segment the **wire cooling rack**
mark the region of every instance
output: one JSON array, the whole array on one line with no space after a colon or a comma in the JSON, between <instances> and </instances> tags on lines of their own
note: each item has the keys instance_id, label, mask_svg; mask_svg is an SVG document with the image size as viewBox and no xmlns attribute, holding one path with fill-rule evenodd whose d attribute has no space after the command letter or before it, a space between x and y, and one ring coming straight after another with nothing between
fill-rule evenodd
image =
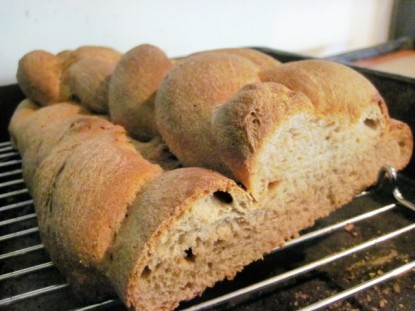
<instances>
[{"instance_id":1,"label":"wire cooling rack","mask_svg":"<svg viewBox=\"0 0 415 311\"><path fill-rule=\"evenodd\" d=\"M315 226L302 232L299 237L290 241L282 248L275 249L261 261L251 264L232 281L225 281L208 290L200 297L180 305L179 310L207 310L221 308L231 309L243 306L245 310L275 309L288 310L351 309L364 310L383 309L412 310L415 306L415 207L413 203L415 194L415 182L404 175L399 175L391 168L386 168L379 176L384 185L381 190L369 190L356 197L348 206L317 222ZM40 239L32 200L23 181L20 156L13 148L10 142L2 142L0 149L0 310L7 310L124 310L121 301L115 298L93 304L84 303L73 295L65 279L57 270L48 256Z\"/></svg>"}]
</instances>

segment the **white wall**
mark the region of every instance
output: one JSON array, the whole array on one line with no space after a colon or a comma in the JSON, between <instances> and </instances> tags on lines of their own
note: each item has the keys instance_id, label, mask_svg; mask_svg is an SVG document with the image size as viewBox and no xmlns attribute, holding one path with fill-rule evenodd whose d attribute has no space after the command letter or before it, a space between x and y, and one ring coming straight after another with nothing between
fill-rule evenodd
<instances>
[{"instance_id":1,"label":"white wall","mask_svg":"<svg viewBox=\"0 0 415 311\"><path fill-rule=\"evenodd\" d=\"M150 43L159 46L170 56L178 56L201 50L224 47L247 46L263 46L311 55L322 56L372 45L386 41L391 4L393 0L307 0L204 0L89 0L0 0L0 85L14 83L18 59L26 53L35 49L43 49L55 53L65 49L71 49L87 44L111 46L123 52L141 43Z\"/></svg>"}]
</instances>

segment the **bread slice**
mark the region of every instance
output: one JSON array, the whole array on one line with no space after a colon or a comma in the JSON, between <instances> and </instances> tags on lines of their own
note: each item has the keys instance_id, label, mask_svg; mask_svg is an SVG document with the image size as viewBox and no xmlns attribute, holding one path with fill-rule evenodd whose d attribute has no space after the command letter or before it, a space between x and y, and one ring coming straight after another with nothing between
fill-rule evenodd
<instances>
[{"instance_id":1,"label":"bread slice","mask_svg":"<svg viewBox=\"0 0 415 311\"><path fill-rule=\"evenodd\" d=\"M142 193L134 202L128 212L128 216L119 231L110 252L110 261L107 268L107 275L116 290L128 306L135 310L171 310L182 300L189 299L202 292L206 287L211 286L218 280L235 275L246 264L252 261L252 255L239 254L239 259L224 258L222 252L226 252L227 240L233 239L231 227L244 226L237 221L252 208L249 196L231 180L215 172L200 168L181 168L164 173L148 184ZM255 258L262 256L264 243L273 244L264 240L255 251ZM238 237L234 236L234 241L243 242ZM240 245L239 251L244 246ZM236 247L232 252L237 251Z\"/></svg>"}]
</instances>

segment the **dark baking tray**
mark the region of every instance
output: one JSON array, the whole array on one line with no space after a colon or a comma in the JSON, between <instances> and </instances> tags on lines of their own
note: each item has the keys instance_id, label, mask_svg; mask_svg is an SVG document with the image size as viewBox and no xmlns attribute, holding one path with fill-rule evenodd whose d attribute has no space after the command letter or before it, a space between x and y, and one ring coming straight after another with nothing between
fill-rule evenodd
<instances>
[{"instance_id":1,"label":"dark baking tray","mask_svg":"<svg viewBox=\"0 0 415 311\"><path fill-rule=\"evenodd\" d=\"M342 62L348 64L353 64L353 62L364 59L371 58L384 55L402 50L414 50L414 39L407 37L403 37L395 40L391 41L371 47L347 52L327 57L326 59L333 60L338 62Z\"/></svg>"},{"instance_id":2,"label":"dark baking tray","mask_svg":"<svg viewBox=\"0 0 415 311\"><path fill-rule=\"evenodd\" d=\"M353 260L364 265L358 270L347 270L351 263L346 259L301 277L301 283L288 281L273 291L255 295L246 300L241 304L236 300L224 308L238 310L293 310L347 287L354 282L362 280L369 274L383 272L373 269L371 260L380 253L388 256L392 250L402 257L415 258L414 239L409 236L398 243L392 241L367 252L355 256ZM358 243L371 235L386 231L395 225L401 226L415 221L415 214L400 209L387 216L367 221L356 227L357 236L342 230L334 234L294 247L283 250L274 255L267 256L264 260L251 264L231 282L224 282L207 291L201 298L202 301L209 297L250 283L313 260L341 246ZM329 310L348 310L352 309L371 310L380 306L387 300L386 307L395 307L401 310L412 310L415 306L415 273L411 272L401 276L398 281L393 281L381 286L377 286L342 302L329 307ZM387 101L391 115L410 124L413 132L415 132L415 83L410 79L398 79L393 75L373 71L362 68L355 68L373 82ZM318 221L311 231L340 220L372 209L374 205L391 201L390 194L379 193L372 196L357 198L344 209L340 209L329 217ZM8 140L7 126L11 115L16 106L24 97L17 84L0 87L0 135L1 141ZM25 310L29 308L42 310L50 308L69 309L82 305L68 290L58 295L42 297L29 303L18 303L5 309L9 310ZM415 199L414 156L410 165L402 175L402 191L411 201ZM262 47L258 49L284 62L302 60L308 57ZM124 310L123 306L117 305L105 310ZM181 307L188 307L189 303L184 303ZM189 304L201 301L197 299ZM1 250L6 245L0 245ZM55 305L58 300L59 306Z\"/></svg>"}]
</instances>

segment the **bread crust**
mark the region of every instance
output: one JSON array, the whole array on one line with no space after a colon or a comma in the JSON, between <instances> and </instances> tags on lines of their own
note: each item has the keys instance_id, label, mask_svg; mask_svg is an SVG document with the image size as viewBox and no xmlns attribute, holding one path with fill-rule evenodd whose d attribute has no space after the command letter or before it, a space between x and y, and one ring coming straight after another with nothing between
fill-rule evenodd
<instances>
[{"instance_id":1,"label":"bread crust","mask_svg":"<svg viewBox=\"0 0 415 311\"><path fill-rule=\"evenodd\" d=\"M62 68L58 58L50 53L42 50L36 50L27 54L19 61L17 75L16 77L19 85L25 95L33 101L42 105L49 105L58 102L62 99L60 92L60 81L62 72Z\"/></svg>"},{"instance_id":2,"label":"bread crust","mask_svg":"<svg viewBox=\"0 0 415 311\"><path fill-rule=\"evenodd\" d=\"M68 93L71 100L82 104L85 108L94 113L101 114L108 114L108 91L111 75L115 67L115 63L112 63L95 58L85 58L78 61L65 70L62 77L62 85L64 85Z\"/></svg>"},{"instance_id":3,"label":"bread crust","mask_svg":"<svg viewBox=\"0 0 415 311\"><path fill-rule=\"evenodd\" d=\"M362 75L350 68L344 65L328 61L318 60L305 60L287 63L269 72L270 80L284 85L292 90L301 92L307 96L316 108L318 112L324 115L337 117L340 122L356 123L359 119L367 110L369 106L378 106L382 113L384 120L388 118L387 107L383 99L373 84Z\"/></svg>"},{"instance_id":4,"label":"bread crust","mask_svg":"<svg viewBox=\"0 0 415 311\"><path fill-rule=\"evenodd\" d=\"M124 54L116 68L112 76L109 88L109 105L111 118L115 124L119 124L125 127L131 136L141 141L147 141L158 135L158 130L155 119L154 112L154 105L155 95L162 80L173 66L173 64L164 53L159 48L147 44L138 46Z\"/></svg>"},{"instance_id":5,"label":"bread crust","mask_svg":"<svg viewBox=\"0 0 415 311\"><path fill-rule=\"evenodd\" d=\"M226 54L239 56L247 59L261 69L259 73L261 81L266 81L269 79L268 72L271 72L282 63L274 58L268 55L256 50L249 48L224 48L222 49L217 49L208 51L204 51L197 53L191 55L196 55L206 53L210 54L213 53Z\"/></svg>"},{"instance_id":6,"label":"bread crust","mask_svg":"<svg viewBox=\"0 0 415 311\"><path fill-rule=\"evenodd\" d=\"M121 53L116 50L112 48L103 46L98 46L88 45L86 46L82 46L74 50L66 50L59 53L57 55L63 65L63 70L67 70L70 66L83 59L95 59L109 63L114 64L118 63L122 55Z\"/></svg>"},{"instance_id":7,"label":"bread crust","mask_svg":"<svg viewBox=\"0 0 415 311\"><path fill-rule=\"evenodd\" d=\"M156 114L158 127L163 138L184 166L201 166L232 174L222 163L212 163L212 153L214 146L210 124L212 112L244 85L260 81L259 74L260 70L249 60L237 55L222 53L204 53L197 55L191 56L172 69L158 90L156 100ZM236 73L235 68L239 68ZM185 128L181 124L186 124Z\"/></svg>"},{"instance_id":8,"label":"bread crust","mask_svg":"<svg viewBox=\"0 0 415 311\"><path fill-rule=\"evenodd\" d=\"M80 114L84 112L80 106L67 103L56 104L41 109L28 100L21 103L12 119L10 126L13 136L17 138L17 143L23 159L23 176L35 202L40 234L57 267L66 275L71 285L81 294L84 290L96 300L113 292L100 266L105 258L107 249L111 244L119 225L122 221L130 204L144 185L163 171L158 165L150 163L141 156L128 138L124 129L100 117ZM100 181L96 180L96 176L100 176Z\"/></svg>"},{"instance_id":9,"label":"bread crust","mask_svg":"<svg viewBox=\"0 0 415 311\"><path fill-rule=\"evenodd\" d=\"M107 96L109 76L121 57L119 52L109 47L91 46L84 46L72 51L63 51L55 55L45 51L37 50L30 52L23 56L19 62L17 74L17 80L24 94L33 101L42 106L50 105L64 101L77 101L86 108L98 113L103 113L107 111Z\"/></svg>"}]
</instances>

